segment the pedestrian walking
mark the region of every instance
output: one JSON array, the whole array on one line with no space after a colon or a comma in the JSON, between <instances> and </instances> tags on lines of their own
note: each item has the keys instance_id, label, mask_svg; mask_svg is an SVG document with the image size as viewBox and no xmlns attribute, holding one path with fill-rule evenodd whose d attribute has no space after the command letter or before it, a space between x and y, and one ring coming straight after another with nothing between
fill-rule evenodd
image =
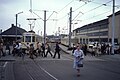
<instances>
[{"instance_id":1,"label":"pedestrian walking","mask_svg":"<svg viewBox=\"0 0 120 80\"><path fill-rule=\"evenodd\" d=\"M55 53L53 57L54 59L56 56L57 53L58 55L58 59L60 59L60 48L58 43L57 41L55 49Z\"/></svg>"},{"instance_id":2,"label":"pedestrian walking","mask_svg":"<svg viewBox=\"0 0 120 80\"><path fill-rule=\"evenodd\" d=\"M36 53L35 52L33 44L30 44L30 50L29 48L30 57L28 58L34 59L33 56L33 55L37 57Z\"/></svg>"},{"instance_id":3,"label":"pedestrian walking","mask_svg":"<svg viewBox=\"0 0 120 80\"><path fill-rule=\"evenodd\" d=\"M75 44L73 44L72 53L73 56L75 49L76 51L76 47Z\"/></svg>"},{"instance_id":4,"label":"pedestrian walking","mask_svg":"<svg viewBox=\"0 0 120 80\"><path fill-rule=\"evenodd\" d=\"M47 45L47 51L45 57L47 57L48 53L52 56L51 57L53 56L51 52L51 48L50 48L49 44L45 44Z\"/></svg>"},{"instance_id":5,"label":"pedestrian walking","mask_svg":"<svg viewBox=\"0 0 120 80\"><path fill-rule=\"evenodd\" d=\"M75 51L73 55L74 57L74 62L73 69L74 67L77 71L77 76L80 76L80 67L83 67L83 62L82 62L84 58L84 54L82 50L81 49L81 45L78 45L76 50Z\"/></svg>"},{"instance_id":6,"label":"pedestrian walking","mask_svg":"<svg viewBox=\"0 0 120 80\"><path fill-rule=\"evenodd\" d=\"M103 54L103 56L106 52L106 46L104 42L101 46L101 54Z\"/></svg>"},{"instance_id":7,"label":"pedestrian walking","mask_svg":"<svg viewBox=\"0 0 120 80\"><path fill-rule=\"evenodd\" d=\"M85 57L87 54L87 45L85 43L82 47L82 49L84 53Z\"/></svg>"},{"instance_id":8,"label":"pedestrian walking","mask_svg":"<svg viewBox=\"0 0 120 80\"><path fill-rule=\"evenodd\" d=\"M42 54L42 57L45 57L45 46L43 42L41 47L42 51L41 50Z\"/></svg>"},{"instance_id":9,"label":"pedestrian walking","mask_svg":"<svg viewBox=\"0 0 120 80\"><path fill-rule=\"evenodd\" d=\"M6 54L7 52L10 56L10 47L9 42L7 42L5 50L6 50Z\"/></svg>"},{"instance_id":10,"label":"pedestrian walking","mask_svg":"<svg viewBox=\"0 0 120 80\"><path fill-rule=\"evenodd\" d=\"M28 56L29 54L29 50L30 46L28 42L26 46L27 48L25 52Z\"/></svg>"},{"instance_id":11,"label":"pedestrian walking","mask_svg":"<svg viewBox=\"0 0 120 80\"><path fill-rule=\"evenodd\" d=\"M12 53L14 57L16 53L16 43L17 42L13 41L13 48Z\"/></svg>"},{"instance_id":12,"label":"pedestrian walking","mask_svg":"<svg viewBox=\"0 0 120 80\"><path fill-rule=\"evenodd\" d=\"M109 56L111 53L111 47L108 43L106 46L106 52Z\"/></svg>"},{"instance_id":13,"label":"pedestrian walking","mask_svg":"<svg viewBox=\"0 0 120 80\"><path fill-rule=\"evenodd\" d=\"M15 49L16 47L16 52L17 56L21 57L22 51L22 45L20 41L17 41L16 44Z\"/></svg>"},{"instance_id":14,"label":"pedestrian walking","mask_svg":"<svg viewBox=\"0 0 120 80\"><path fill-rule=\"evenodd\" d=\"M30 44L30 50L29 48L30 57L29 58L33 59L33 55L34 49L33 44Z\"/></svg>"},{"instance_id":15,"label":"pedestrian walking","mask_svg":"<svg viewBox=\"0 0 120 80\"><path fill-rule=\"evenodd\" d=\"M87 54L87 44L85 44L84 47L84 52L83 50L85 57Z\"/></svg>"},{"instance_id":16,"label":"pedestrian walking","mask_svg":"<svg viewBox=\"0 0 120 80\"><path fill-rule=\"evenodd\" d=\"M39 42L37 42L36 47L36 52L40 57L41 50L41 46Z\"/></svg>"},{"instance_id":17,"label":"pedestrian walking","mask_svg":"<svg viewBox=\"0 0 120 80\"><path fill-rule=\"evenodd\" d=\"M5 56L5 53L3 51L3 39L1 39L0 42L0 55Z\"/></svg>"}]
</instances>

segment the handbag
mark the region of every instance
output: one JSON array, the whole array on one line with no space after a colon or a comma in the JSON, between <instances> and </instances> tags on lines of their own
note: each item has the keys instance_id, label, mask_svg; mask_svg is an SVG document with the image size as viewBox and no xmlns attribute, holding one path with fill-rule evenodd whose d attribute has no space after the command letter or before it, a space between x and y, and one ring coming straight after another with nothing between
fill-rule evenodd
<instances>
[{"instance_id":1,"label":"handbag","mask_svg":"<svg viewBox=\"0 0 120 80\"><path fill-rule=\"evenodd\" d=\"M77 67L83 67L83 64L79 63L78 62Z\"/></svg>"}]
</instances>

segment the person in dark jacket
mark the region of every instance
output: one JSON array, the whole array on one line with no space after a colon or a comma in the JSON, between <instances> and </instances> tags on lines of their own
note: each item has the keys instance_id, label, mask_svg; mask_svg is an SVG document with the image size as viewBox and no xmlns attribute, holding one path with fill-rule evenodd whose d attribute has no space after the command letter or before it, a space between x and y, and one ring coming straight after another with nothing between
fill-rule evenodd
<instances>
[{"instance_id":1,"label":"person in dark jacket","mask_svg":"<svg viewBox=\"0 0 120 80\"><path fill-rule=\"evenodd\" d=\"M85 57L87 54L87 45L85 43L82 47L82 49L84 53Z\"/></svg>"},{"instance_id":2,"label":"person in dark jacket","mask_svg":"<svg viewBox=\"0 0 120 80\"><path fill-rule=\"evenodd\" d=\"M10 55L10 46L8 42L7 42L6 46L6 50L8 50L9 51L9 55Z\"/></svg>"},{"instance_id":3,"label":"person in dark jacket","mask_svg":"<svg viewBox=\"0 0 120 80\"><path fill-rule=\"evenodd\" d=\"M56 56L57 53L58 55L58 59L60 59L60 55L59 51L60 53L60 48L58 43L57 41L55 49L55 53L53 57L54 59Z\"/></svg>"},{"instance_id":4,"label":"person in dark jacket","mask_svg":"<svg viewBox=\"0 0 120 80\"><path fill-rule=\"evenodd\" d=\"M30 44L30 50L29 48L30 57L28 58L34 59L33 56L34 48L33 44Z\"/></svg>"},{"instance_id":5,"label":"person in dark jacket","mask_svg":"<svg viewBox=\"0 0 120 80\"><path fill-rule=\"evenodd\" d=\"M41 47L42 51L42 57L45 57L45 46L43 42Z\"/></svg>"},{"instance_id":6,"label":"person in dark jacket","mask_svg":"<svg viewBox=\"0 0 120 80\"><path fill-rule=\"evenodd\" d=\"M77 45L73 44L72 53L73 56L75 49L76 51L76 46Z\"/></svg>"}]
</instances>

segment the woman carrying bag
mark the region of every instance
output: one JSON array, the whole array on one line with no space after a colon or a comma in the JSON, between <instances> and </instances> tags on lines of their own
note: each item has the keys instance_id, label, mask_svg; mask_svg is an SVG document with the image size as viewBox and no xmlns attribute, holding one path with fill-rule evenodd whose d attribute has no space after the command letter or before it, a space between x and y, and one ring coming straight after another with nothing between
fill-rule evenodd
<instances>
[{"instance_id":1,"label":"woman carrying bag","mask_svg":"<svg viewBox=\"0 0 120 80\"><path fill-rule=\"evenodd\" d=\"M75 50L73 55L74 57L74 62L73 69L74 67L77 71L77 76L80 76L80 67L83 67L83 62L82 62L84 58L84 54L82 50L81 51L82 46L80 45L78 45L76 50Z\"/></svg>"}]
</instances>

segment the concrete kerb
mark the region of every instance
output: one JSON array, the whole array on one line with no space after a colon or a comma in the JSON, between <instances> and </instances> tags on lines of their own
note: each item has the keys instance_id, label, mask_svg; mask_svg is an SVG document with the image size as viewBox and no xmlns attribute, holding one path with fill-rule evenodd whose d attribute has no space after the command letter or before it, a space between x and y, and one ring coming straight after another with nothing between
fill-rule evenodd
<instances>
[{"instance_id":1,"label":"concrete kerb","mask_svg":"<svg viewBox=\"0 0 120 80\"><path fill-rule=\"evenodd\" d=\"M70 53L66 51L61 48L61 50L67 54L71 54Z\"/></svg>"},{"instance_id":2,"label":"concrete kerb","mask_svg":"<svg viewBox=\"0 0 120 80\"><path fill-rule=\"evenodd\" d=\"M71 53L67 51L67 48L69 48L65 46L61 44L60 43L60 47L61 51L66 52L64 53L69 54ZM64 48L66 47L66 49ZM64 46L64 47L63 48L63 46Z\"/></svg>"}]
</instances>

